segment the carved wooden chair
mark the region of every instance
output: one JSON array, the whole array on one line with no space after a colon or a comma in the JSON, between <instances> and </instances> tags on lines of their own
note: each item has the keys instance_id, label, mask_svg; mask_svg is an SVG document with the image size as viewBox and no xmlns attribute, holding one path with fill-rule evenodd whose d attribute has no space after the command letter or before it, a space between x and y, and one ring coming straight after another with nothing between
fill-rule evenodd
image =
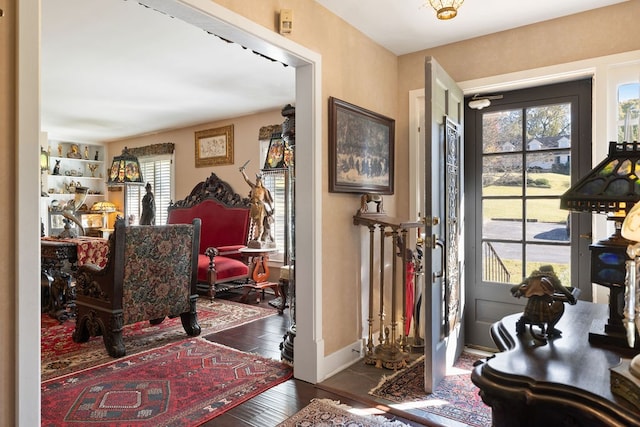
<instances>
[{"instance_id":1,"label":"carved wooden chair","mask_svg":"<svg viewBox=\"0 0 640 427\"><path fill-rule=\"evenodd\" d=\"M122 218L116 221L114 233L110 236L108 261L103 269L91 264L80 266L76 276L76 301L77 317L73 340L77 342L86 342L90 336L102 335L107 352L111 357L120 357L126 354L122 333L125 325L147 320L154 324L159 324L167 317L180 317L186 333L191 336L199 336L201 329L197 321L196 302L197 298L196 283L198 252L200 237L200 220L196 219L190 224L180 224L161 226L126 226Z\"/></svg>"}]
</instances>

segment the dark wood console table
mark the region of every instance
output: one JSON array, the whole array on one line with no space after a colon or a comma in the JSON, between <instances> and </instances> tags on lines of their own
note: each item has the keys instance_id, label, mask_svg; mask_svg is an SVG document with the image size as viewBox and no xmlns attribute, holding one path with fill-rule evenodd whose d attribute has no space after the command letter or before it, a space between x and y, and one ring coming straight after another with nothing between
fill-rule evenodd
<instances>
[{"instance_id":1,"label":"dark wood console table","mask_svg":"<svg viewBox=\"0 0 640 427\"><path fill-rule=\"evenodd\" d=\"M492 407L494 427L519 426L640 426L640 412L623 399L613 394L610 387L610 368L619 364L621 357L632 357L626 350L598 347L590 344L588 338L591 325L594 320L607 318L609 308L605 305L580 301L574 306L566 305L565 314L557 326L563 332L563 336L549 341L544 345L535 341L527 331L517 337L515 326L521 314L510 315L493 325L491 332L493 340L502 352L475 367L471 376L472 380L480 389L480 394L484 402Z\"/></svg>"}]
</instances>

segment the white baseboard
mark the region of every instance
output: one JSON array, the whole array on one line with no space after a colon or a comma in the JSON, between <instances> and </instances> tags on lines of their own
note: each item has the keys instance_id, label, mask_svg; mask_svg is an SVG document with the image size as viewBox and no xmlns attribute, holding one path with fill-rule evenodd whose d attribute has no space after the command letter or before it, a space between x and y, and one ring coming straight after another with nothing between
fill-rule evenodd
<instances>
[{"instance_id":1,"label":"white baseboard","mask_svg":"<svg viewBox=\"0 0 640 427\"><path fill-rule=\"evenodd\" d=\"M364 358L364 349L363 340L359 340L329 355L324 358L323 377L325 380Z\"/></svg>"}]
</instances>

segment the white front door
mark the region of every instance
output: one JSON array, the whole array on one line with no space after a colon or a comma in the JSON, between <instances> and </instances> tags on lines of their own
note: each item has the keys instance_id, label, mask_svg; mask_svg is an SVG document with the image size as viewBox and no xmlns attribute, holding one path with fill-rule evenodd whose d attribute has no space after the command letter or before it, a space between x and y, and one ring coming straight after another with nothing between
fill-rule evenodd
<instances>
[{"instance_id":1,"label":"white front door","mask_svg":"<svg viewBox=\"0 0 640 427\"><path fill-rule=\"evenodd\" d=\"M462 281L463 252L462 248L463 224L461 220L463 190L462 185L463 159L462 155L463 115L463 92L433 57L427 57L425 64L425 93L424 172L424 194L418 196L424 198L418 206L423 206L425 225L424 276L425 288L423 303L425 323L425 391L430 394L444 376L447 366L451 366L462 350L464 343L462 331L462 315L464 311L464 287Z\"/></svg>"}]
</instances>

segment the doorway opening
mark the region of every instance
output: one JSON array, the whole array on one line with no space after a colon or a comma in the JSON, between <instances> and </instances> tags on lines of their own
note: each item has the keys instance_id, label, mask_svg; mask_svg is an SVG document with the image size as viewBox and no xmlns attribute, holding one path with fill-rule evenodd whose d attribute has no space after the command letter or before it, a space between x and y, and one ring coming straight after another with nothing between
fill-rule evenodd
<instances>
[{"instance_id":1,"label":"doorway opening","mask_svg":"<svg viewBox=\"0 0 640 427\"><path fill-rule=\"evenodd\" d=\"M315 384L323 375L321 371L322 354L321 312L313 309L321 294L320 269L314 267L321 248L320 232L321 214L319 199L321 195L321 173L316 159L321 158L320 94L321 59L318 54L285 39L248 20L239 20L236 14L214 3L203 4L192 0L153 1L154 7L166 9L170 14L195 24L206 22L219 28L219 34L232 39L242 39L243 45L258 51L266 49L296 68L296 104L297 118L296 129L298 137L308 142L300 145L297 166L308 172L297 181L300 194L296 201L297 221L297 255L300 260L296 266L296 275L299 282L304 282L309 292L298 294L296 303L299 313L308 313L298 317L296 348L295 377ZM21 119L18 125L18 155L19 185L17 193L23 195L18 202L17 217L22 218L15 233L18 237L18 302L16 324L22 325L21 331L39 331L39 316L32 316L33 286L38 286L38 269L32 269L32 261L39 258L39 228L33 226L38 220L38 209L40 190L39 176L33 174L38 157L39 115L39 32L40 0L26 0L20 3L19 28L25 29L19 35L19 64L21 77L18 89L18 112ZM40 380L33 372L39 372L39 333L19 333L17 354L21 361L17 377L20 385L16 412L20 415L21 424L29 425L36 424L39 410L34 411L33 402L39 402Z\"/></svg>"}]
</instances>

